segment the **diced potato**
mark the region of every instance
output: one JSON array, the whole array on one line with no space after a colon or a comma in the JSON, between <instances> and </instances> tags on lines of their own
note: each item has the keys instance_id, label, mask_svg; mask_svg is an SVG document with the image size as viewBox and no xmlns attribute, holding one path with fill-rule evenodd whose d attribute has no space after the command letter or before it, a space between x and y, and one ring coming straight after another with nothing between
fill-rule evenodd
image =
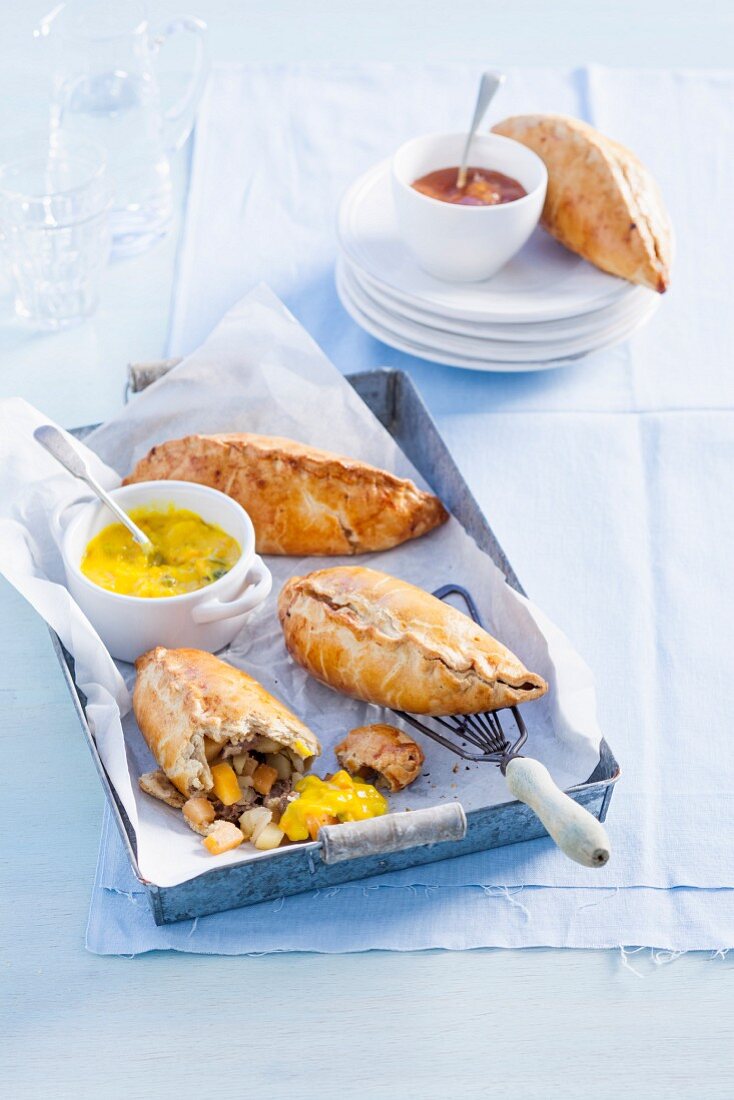
<instances>
[{"instance_id":1,"label":"diced potato","mask_svg":"<svg viewBox=\"0 0 734 1100\"><path fill-rule=\"evenodd\" d=\"M242 775L246 764L250 757L248 753L243 752L235 755L231 758L231 762L234 769L238 775Z\"/></svg>"},{"instance_id":2,"label":"diced potato","mask_svg":"<svg viewBox=\"0 0 734 1100\"><path fill-rule=\"evenodd\" d=\"M261 806L257 806L245 811L239 818L239 822L241 830L246 840L254 837L271 821L272 817L271 811Z\"/></svg>"},{"instance_id":3,"label":"diced potato","mask_svg":"<svg viewBox=\"0 0 734 1100\"><path fill-rule=\"evenodd\" d=\"M294 770L300 774L304 773L305 769L304 760L296 753L291 750L288 750L288 754Z\"/></svg>"},{"instance_id":4,"label":"diced potato","mask_svg":"<svg viewBox=\"0 0 734 1100\"><path fill-rule=\"evenodd\" d=\"M265 761L268 766L275 768L280 780L286 780L290 778L292 771L291 763L283 753L267 754Z\"/></svg>"},{"instance_id":5,"label":"diced potato","mask_svg":"<svg viewBox=\"0 0 734 1100\"><path fill-rule=\"evenodd\" d=\"M256 798L256 794L253 788L249 787L246 787L241 789L240 797L237 804L243 806L248 806L254 802Z\"/></svg>"},{"instance_id":6,"label":"diced potato","mask_svg":"<svg viewBox=\"0 0 734 1100\"><path fill-rule=\"evenodd\" d=\"M210 763L216 759L221 754L222 747L210 738L206 736L204 738L204 751L207 762Z\"/></svg>"},{"instance_id":7,"label":"diced potato","mask_svg":"<svg viewBox=\"0 0 734 1100\"><path fill-rule=\"evenodd\" d=\"M264 753L274 753L279 751L281 747L277 742L269 738L261 736L254 739L252 746L255 750Z\"/></svg>"},{"instance_id":8,"label":"diced potato","mask_svg":"<svg viewBox=\"0 0 734 1100\"><path fill-rule=\"evenodd\" d=\"M232 805L238 802L240 798L240 788L236 773L230 764L225 762L212 766L211 771L213 783L213 793L225 806Z\"/></svg>"},{"instance_id":9,"label":"diced potato","mask_svg":"<svg viewBox=\"0 0 734 1100\"><path fill-rule=\"evenodd\" d=\"M243 842L245 838L241 830L232 823L221 820L212 825L209 833L203 840L204 845L212 855L218 855L237 847Z\"/></svg>"},{"instance_id":10,"label":"diced potato","mask_svg":"<svg viewBox=\"0 0 734 1100\"><path fill-rule=\"evenodd\" d=\"M248 759L244 766L242 774L246 776L251 777L259 765L258 759L248 754Z\"/></svg>"},{"instance_id":11,"label":"diced potato","mask_svg":"<svg viewBox=\"0 0 734 1100\"><path fill-rule=\"evenodd\" d=\"M277 825L271 822L265 825L254 840L254 846L259 850L270 850L278 847L283 839L285 834Z\"/></svg>"},{"instance_id":12,"label":"diced potato","mask_svg":"<svg viewBox=\"0 0 734 1100\"><path fill-rule=\"evenodd\" d=\"M276 769L266 764L260 764L253 774L253 784L256 791L263 796L267 796L278 777Z\"/></svg>"},{"instance_id":13,"label":"diced potato","mask_svg":"<svg viewBox=\"0 0 734 1100\"><path fill-rule=\"evenodd\" d=\"M182 809L182 813L189 824L196 830L202 829L214 822L216 816L214 807L208 799L203 797L194 797L187 800Z\"/></svg>"},{"instance_id":14,"label":"diced potato","mask_svg":"<svg viewBox=\"0 0 734 1100\"><path fill-rule=\"evenodd\" d=\"M305 823L312 840L316 840L319 830L322 825L332 825L338 823L338 819L329 813L324 811L316 813L308 814L305 818Z\"/></svg>"},{"instance_id":15,"label":"diced potato","mask_svg":"<svg viewBox=\"0 0 734 1100\"><path fill-rule=\"evenodd\" d=\"M267 812L270 816L270 820L266 820L263 815L256 824L252 834L251 841L255 844L263 830L272 823L272 813L268 810Z\"/></svg>"},{"instance_id":16,"label":"diced potato","mask_svg":"<svg viewBox=\"0 0 734 1100\"><path fill-rule=\"evenodd\" d=\"M241 775L237 777L239 784L242 789L253 788L254 786L254 781L251 776Z\"/></svg>"}]
</instances>

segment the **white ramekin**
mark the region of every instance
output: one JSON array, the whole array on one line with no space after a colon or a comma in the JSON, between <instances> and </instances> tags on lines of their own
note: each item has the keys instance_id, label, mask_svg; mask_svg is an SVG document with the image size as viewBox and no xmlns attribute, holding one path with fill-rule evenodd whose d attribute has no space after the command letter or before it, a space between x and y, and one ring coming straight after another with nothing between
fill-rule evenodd
<instances>
[{"instance_id":1,"label":"white ramekin","mask_svg":"<svg viewBox=\"0 0 734 1100\"><path fill-rule=\"evenodd\" d=\"M414 181L427 173L459 164L466 136L461 132L418 137L401 146L392 159L392 184L398 231L420 266L434 277L449 281L479 281L491 277L515 255L527 240L538 222L544 205L547 183L547 170L540 157L520 143L496 134L476 135L471 146L470 165L498 171L518 180L527 192L525 196L512 202L490 206L466 206L448 203L426 196L411 186Z\"/></svg>"},{"instance_id":2,"label":"white ramekin","mask_svg":"<svg viewBox=\"0 0 734 1100\"><path fill-rule=\"evenodd\" d=\"M267 597L273 584L271 574L255 551L255 532L249 516L236 501L216 490L189 482L160 480L133 484L112 490L110 495L127 511L142 506L169 505L193 511L206 521L220 526L240 544L242 554L230 571L218 580L195 591L174 596L146 598L118 594L99 587L82 574L80 564L88 543L99 531L115 521L109 511L96 499L66 503L52 515L52 527L62 554L69 591L115 659L131 662L154 646L199 648L214 653L231 642L244 625L247 614Z\"/></svg>"}]
</instances>

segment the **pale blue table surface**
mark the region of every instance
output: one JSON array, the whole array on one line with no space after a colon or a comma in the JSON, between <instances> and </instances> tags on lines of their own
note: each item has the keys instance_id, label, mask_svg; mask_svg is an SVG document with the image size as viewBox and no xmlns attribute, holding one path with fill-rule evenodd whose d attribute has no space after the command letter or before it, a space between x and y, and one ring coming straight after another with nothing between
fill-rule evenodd
<instances>
[{"instance_id":1,"label":"pale blue table surface","mask_svg":"<svg viewBox=\"0 0 734 1100\"><path fill-rule=\"evenodd\" d=\"M622 967L619 953L538 950L336 956L288 955L236 959L156 954L130 960L87 955L83 938L104 802L44 626L6 584L0 589L0 734L7 777L0 803L2 835L0 933L0 1081L7 1100L46 1096L75 1098L251 1096L431 1098L484 1097L504 1089L516 1097L727 1097L734 1094L731 1048L732 963L697 954L657 967L646 954L630 959L642 978ZM553 6L540 0L373 0L359 4L320 0L244 4L238 0L197 0L188 7L209 21L215 61L360 59L405 60L485 59L498 64L581 64L727 67L734 56L734 7L727 1L558 0ZM177 241L176 232L151 253L110 268L96 319L62 336L27 336L10 324L7 288L0 284L0 397L20 394L66 426L102 420L120 407L126 362L159 357L165 348ZM50 0L1 1L0 145L43 118L44 73L29 37L35 19L51 6ZM185 187L186 155L177 164L179 197ZM153 13L171 14L178 3L156 4Z\"/></svg>"}]
</instances>

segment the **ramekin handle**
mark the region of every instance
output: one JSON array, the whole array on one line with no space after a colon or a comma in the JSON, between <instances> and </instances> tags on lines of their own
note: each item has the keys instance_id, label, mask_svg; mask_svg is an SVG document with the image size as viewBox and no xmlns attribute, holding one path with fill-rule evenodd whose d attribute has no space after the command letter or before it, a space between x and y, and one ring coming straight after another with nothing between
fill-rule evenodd
<instances>
[{"instance_id":1,"label":"ramekin handle","mask_svg":"<svg viewBox=\"0 0 734 1100\"><path fill-rule=\"evenodd\" d=\"M245 576L245 589L242 595L230 601L215 599L208 600L192 609L192 617L196 623L208 623L241 616L253 609L266 599L272 589L272 575L262 559L256 555Z\"/></svg>"},{"instance_id":2,"label":"ramekin handle","mask_svg":"<svg viewBox=\"0 0 734 1100\"><path fill-rule=\"evenodd\" d=\"M77 497L71 500L64 500L52 510L49 520L50 531L56 545L60 547L69 522L73 518L71 514L72 509L80 505L87 503L93 498L90 496Z\"/></svg>"}]
</instances>

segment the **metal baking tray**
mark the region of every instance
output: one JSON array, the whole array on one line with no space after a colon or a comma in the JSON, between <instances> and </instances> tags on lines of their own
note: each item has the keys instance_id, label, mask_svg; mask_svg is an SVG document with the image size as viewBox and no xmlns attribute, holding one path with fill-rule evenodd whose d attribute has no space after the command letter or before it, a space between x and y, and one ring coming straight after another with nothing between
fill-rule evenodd
<instances>
[{"instance_id":1,"label":"metal baking tray","mask_svg":"<svg viewBox=\"0 0 734 1100\"><path fill-rule=\"evenodd\" d=\"M55 632L50 632L85 737L134 872L149 899L156 924L160 925L250 905L284 896L548 835L535 814L521 802L513 801L472 811L465 815L457 803L322 830L318 841L279 849L257 860L212 870L173 887L160 887L144 879L137 866L135 834L101 761L85 713L85 696L75 682L73 658L64 648ZM509 584L522 594L521 584L460 473L411 379L402 370L384 369L348 375L348 381L452 513L503 572ZM567 793L603 822L620 769L606 741L602 741L599 762L586 782L570 788ZM75 435L82 439L92 428L75 429Z\"/></svg>"}]
</instances>

